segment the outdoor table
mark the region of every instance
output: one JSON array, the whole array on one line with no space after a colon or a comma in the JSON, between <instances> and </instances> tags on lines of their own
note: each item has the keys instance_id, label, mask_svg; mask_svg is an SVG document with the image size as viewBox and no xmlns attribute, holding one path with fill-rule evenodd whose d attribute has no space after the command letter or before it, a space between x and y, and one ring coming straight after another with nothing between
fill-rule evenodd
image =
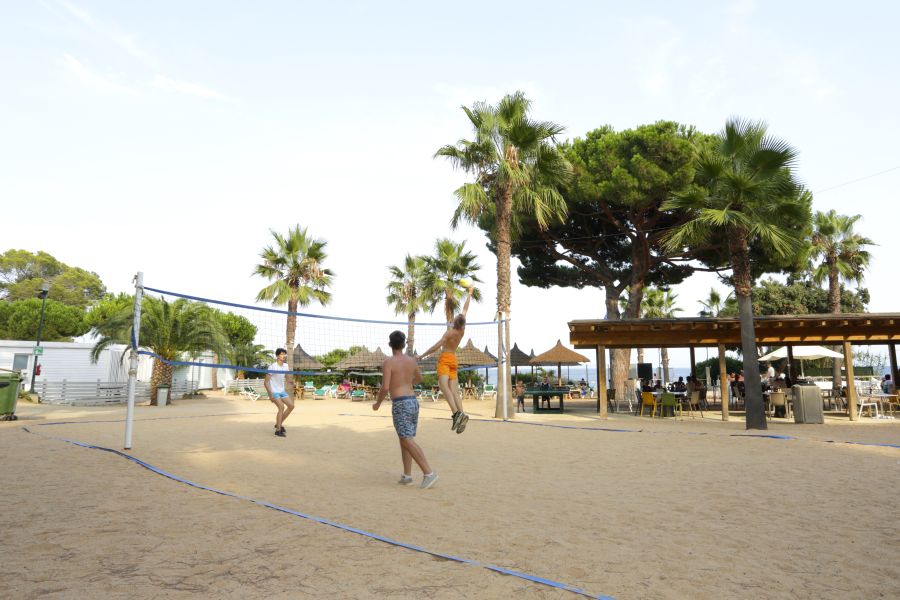
<instances>
[{"instance_id":1,"label":"outdoor table","mask_svg":"<svg viewBox=\"0 0 900 600\"><path fill-rule=\"evenodd\" d=\"M686 392L669 392L658 390L652 392L654 396L658 401L660 396L664 393L668 393L674 395L679 402L682 402L687 395ZM674 408L670 407L671 409L671 415L664 415L662 405L657 402L657 406L659 407L660 417L669 416L675 417Z\"/></svg>"},{"instance_id":2,"label":"outdoor table","mask_svg":"<svg viewBox=\"0 0 900 600\"><path fill-rule=\"evenodd\" d=\"M877 399L877 401L881 406L881 413L887 418L887 411L885 411L885 401L887 401L888 409L890 412L890 416L892 419L894 415L893 404L898 404L898 394L875 393L870 396ZM893 398L893 402L889 401Z\"/></svg>"},{"instance_id":3,"label":"outdoor table","mask_svg":"<svg viewBox=\"0 0 900 600\"><path fill-rule=\"evenodd\" d=\"M524 394L532 396L533 402L533 412L537 413L544 412L553 412L564 413L564 400L568 393L568 388L556 388L542 389L538 388L536 389L526 389ZM551 398L556 397L559 399L559 408L540 408L542 397L546 396Z\"/></svg>"}]
</instances>

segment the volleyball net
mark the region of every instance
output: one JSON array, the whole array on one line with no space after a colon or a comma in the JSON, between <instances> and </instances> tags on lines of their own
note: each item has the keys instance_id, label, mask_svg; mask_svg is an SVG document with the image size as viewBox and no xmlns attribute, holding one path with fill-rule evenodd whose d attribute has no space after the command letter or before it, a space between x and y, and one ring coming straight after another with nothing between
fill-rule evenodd
<instances>
[{"instance_id":1,"label":"volleyball net","mask_svg":"<svg viewBox=\"0 0 900 600\"><path fill-rule=\"evenodd\" d=\"M195 329L217 341L204 351L191 354L183 352L176 359L164 359L138 336L138 352L174 366L193 366L224 369L262 374L268 372L277 348L287 349L291 374L306 376L340 373L363 375L378 375L383 361L392 352L388 345L389 334L398 329L408 336L405 353L418 356L438 342L448 327L445 322L400 320L390 321L314 314L243 304L143 285L141 303L146 320L148 304L158 303L169 306L170 314L189 314L208 323ZM496 368L501 354L497 321L467 323L464 337L457 352L460 371ZM424 374L434 372L437 358L433 355L419 362Z\"/></svg>"}]
</instances>

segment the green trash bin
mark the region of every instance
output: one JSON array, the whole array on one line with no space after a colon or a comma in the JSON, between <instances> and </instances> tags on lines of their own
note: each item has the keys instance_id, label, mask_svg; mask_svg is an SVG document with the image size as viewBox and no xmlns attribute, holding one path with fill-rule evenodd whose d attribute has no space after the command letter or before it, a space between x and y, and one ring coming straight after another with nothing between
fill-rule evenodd
<instances>
[{"instance_id":1,"label":"green trash bin","mask_svg":"<svg viewBox=\"0 0 900 600\"><path fill-rule=\"evenodd\" d=\"M20 374L13 372L0 372L0 420L16 420L15 412L17 404L19 387L22 378Z\"/></svg>"}]
</instances>

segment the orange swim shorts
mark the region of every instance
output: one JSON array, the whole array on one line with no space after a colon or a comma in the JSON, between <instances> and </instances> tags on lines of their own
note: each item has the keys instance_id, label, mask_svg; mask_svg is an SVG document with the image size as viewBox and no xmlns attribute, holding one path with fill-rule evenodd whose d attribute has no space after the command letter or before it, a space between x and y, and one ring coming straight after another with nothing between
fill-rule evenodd
<instances>
[{"instance_id":1,"label":"orange swim shorts","mask_svg":"<svg viewBox=\"0 0 900 600\"><path fill-rule=\"evenodd\" d=\"M457 373L458 365L455 352L445 352L440 355L437 364L437 372L438 376L448 376L451 378L457 378Z\"/></svg>"}]
</instances>

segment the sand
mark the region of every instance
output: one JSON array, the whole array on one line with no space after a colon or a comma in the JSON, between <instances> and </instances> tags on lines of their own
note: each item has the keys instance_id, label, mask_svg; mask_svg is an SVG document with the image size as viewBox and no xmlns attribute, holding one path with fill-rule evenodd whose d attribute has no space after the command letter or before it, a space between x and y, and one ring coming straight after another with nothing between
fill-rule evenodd
<instances>
[{"instance_id":1,"label":"sand","mask_svg":"<svg viewBox=\"0 0 900 600\"><path fill-rule=\"evenodd\" d=\"M681 421L615 415L601 422L586 401L564 415L521 415L515 423L496 422L490 402L467 402L472 419L464 435L452 433L446 403L423 403L418 440L441 478L430 491L398 485L400 455L387 404L374 414L370 404L336 400L303 401L287 423L288 438L272 436L273 405L210 394L206 399L180 401L169 407L137 407L132 455L186 479L450 555L511 569L617 598L896 598L900 589L900 537L897 514L900 485L900 449L861 444L900 444L900 421L828 419L826 425L801 425L775 420L767 433L798 437L791 440L734 436L746 432L739 418L724 424L717 413ZM70 408L20 403L18 422L0 423L0 504L3 508L1 598L576 598L573 593L401 548L237 499L174 482L113 454L72 445L53 438L65 438L121 450L124 408Z\"/></svg>"}]
</instances>

